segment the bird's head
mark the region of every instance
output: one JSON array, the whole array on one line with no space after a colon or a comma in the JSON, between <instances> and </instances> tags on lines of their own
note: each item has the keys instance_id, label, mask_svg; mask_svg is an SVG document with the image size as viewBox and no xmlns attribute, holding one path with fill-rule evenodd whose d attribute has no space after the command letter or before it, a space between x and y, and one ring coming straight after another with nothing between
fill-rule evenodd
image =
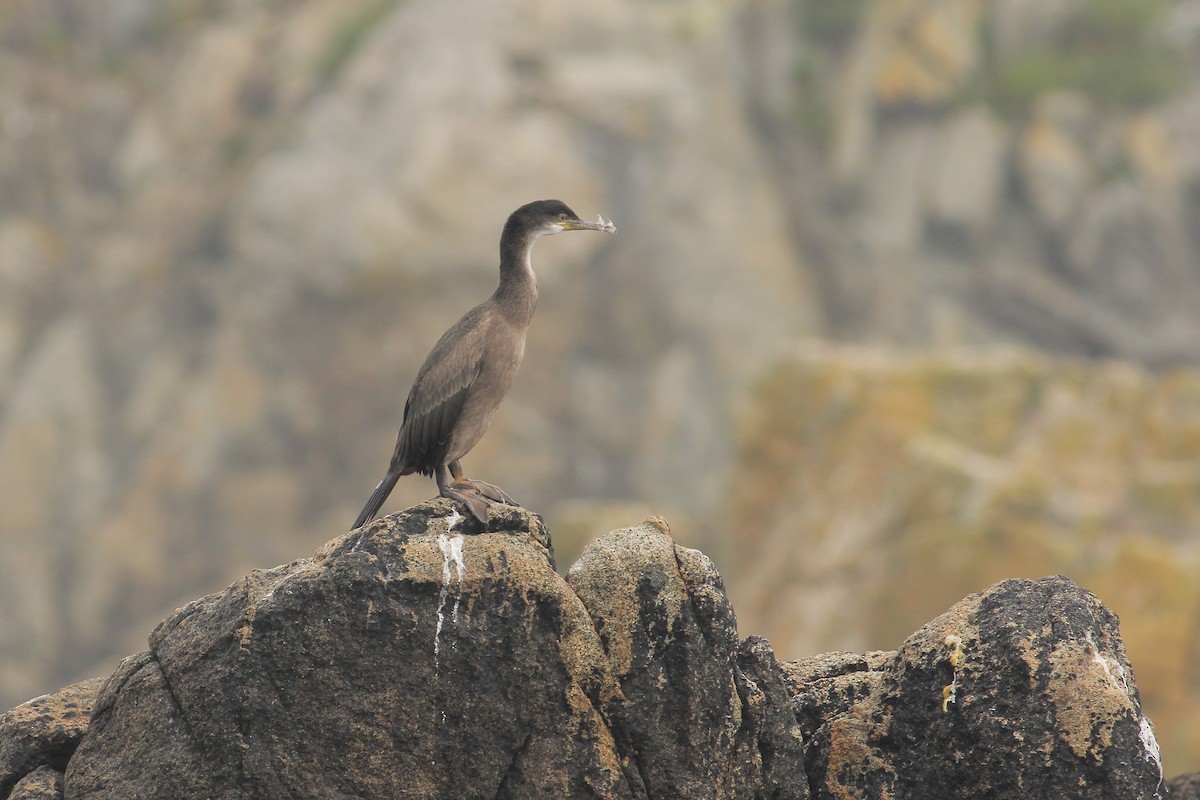
<instances>
[{"instance_id":1,"label":"bird's head","mask_svg":"<svg viewBox=\"0 0 1200 800\"><path fill-rule=\"evenodd\" d=\"M537 201L524 205L511 214L506 225L506 231L535 237L575 230L591 230L615 233L616 229L612 222L599 217L595 221L583 220L562 201L550 199Z\"/></svg>"}]
</instances>

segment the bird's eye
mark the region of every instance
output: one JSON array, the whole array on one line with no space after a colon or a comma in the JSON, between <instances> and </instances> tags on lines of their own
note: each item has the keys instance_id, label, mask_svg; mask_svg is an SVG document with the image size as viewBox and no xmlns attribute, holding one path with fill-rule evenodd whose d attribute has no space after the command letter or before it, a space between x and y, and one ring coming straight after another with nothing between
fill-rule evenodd
<instances>
[{"instance_id":1,"label":"bird's eye","mask_svg":"<svg viewBox=\"0 0 1200 800\"><path fill-rule=\"evenodd\" d=\"M568 215L565 213L561 213L557 216L560 221L564 221L567 219Z\"/></svg>"}]
</instances>

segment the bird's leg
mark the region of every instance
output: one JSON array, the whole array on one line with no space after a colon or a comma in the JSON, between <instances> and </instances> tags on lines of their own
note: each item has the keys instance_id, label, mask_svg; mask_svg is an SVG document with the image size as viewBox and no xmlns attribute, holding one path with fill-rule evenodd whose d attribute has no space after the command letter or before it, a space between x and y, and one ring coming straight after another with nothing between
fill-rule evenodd
<instances>
[{"instance_id":1,"label":"bird's leg","mask_svg":"<svg viewBox=\"0 0 1200 800\"><path fill-rule=\"evenodd\" d=\"M463 481L457 479L452 483L447 480L446 468L440 466L435 469L435 479L441 496L455 500L463 504L473 516L483 524L487 525L488 500L482 496L478 489L469 482ZM455 461L450 472L454 472L453 466L458 463ZM461 476L461 467L457 471Z\"/></svg>"},{"instance_id":2,"label":"bird's leg","mask_svg":"<svg viewBox=\"0 0 1200 800\"><path fill-rule=\"evenodd\" d=\"M454 483L470 486L481 495L490 500L510 505L520 505L511 498L507 493L495 485L481 481L467 479L464 474L459 460L455 460L448 465L451 474L454 479Z\"/></svg>"}]
</instances>

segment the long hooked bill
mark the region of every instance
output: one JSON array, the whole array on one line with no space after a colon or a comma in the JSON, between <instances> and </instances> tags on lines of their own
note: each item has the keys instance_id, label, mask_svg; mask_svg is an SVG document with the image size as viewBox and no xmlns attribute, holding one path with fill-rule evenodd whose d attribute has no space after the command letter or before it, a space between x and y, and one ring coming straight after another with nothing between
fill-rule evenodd
<instances>
[{"instance_id":1,"label":"long hooked bill","mask_svg":"<svg viewBox=\"0 0 1200 800\"><path fill-rule=\"evenodd\" d=\"M616 227L612 221L606 221L602 216L598 215L596 221L581 220L576 220L571 223L572 228L580 230L593 230L611 233L616 233Z\"/></svg>"}]
</instances>

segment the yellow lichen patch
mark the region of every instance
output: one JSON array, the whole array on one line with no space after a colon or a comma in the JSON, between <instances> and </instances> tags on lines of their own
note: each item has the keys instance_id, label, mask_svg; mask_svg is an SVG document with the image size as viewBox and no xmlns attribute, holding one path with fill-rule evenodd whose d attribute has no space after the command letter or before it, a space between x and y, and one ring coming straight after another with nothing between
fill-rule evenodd
<instances>
[{"instance_id":1,"label":"yellow lichen patch","mask_svg":"<svg viewBox=\"0 0 1200 800\"><path fill-rule=\"evenodd\" d=\"M944 653L945 662L950 668L950 684L941 685L940 692L943 713L948 713L951 704L959 703L969 641L973 650L982 651L986 649L986 644L980 641L978 626L970 619L977 606L978 595L964 599L910 636L901 648L901 652L922 660L932 655L936 660L938 652ZM938 690L934 687L930 687L931 692ZM901 664L905 660L903 656L899 660ZM936 674L945 674L939 669Z\"/></svg>"},{"instance_id":2,"label":"yellow lichen patch","mask_svg":"<svg viewBox=\"0 0 1200 800\"><path fill-rule=\"evenodd\" d=\"M943 642L950 651L946 659L954 671L951 683L943 687L942 698L942 712L946 713L950 704L957 702L958 682L962 666L965 661L965 653L962 640L958 635L951 634L946 636Z\"/></svg>"},{"instance_id":3,"label":"yellow lichen patch","mask_svg":"<svg viewBox=\"0 0 1200 800\"><path fill-rule=\"evenodd\" d=\"M1029 677L1029 685L1031 689L1036 687L1037 674L1041 664L1041 650L1033 637L1020 640L1018 644L1021 659L1025 663ZM1048 622L1037 635L1043 638L1052 636L1052 628Z\"/></svg>"},{"instance_id":4,"label":"yellow lichen patch","mask_svg":"<svg viewBox=\"0 0 1200 800\"><path fill-rule=\"evenodd\" d=\"M968 80L978 58L977 29L981 6L978 1L932 4L894 0L884 4L878 16L884 51L880 60L876 81L877 92L882 102L888 104L931 103L944 101Z\"/></svg>"},{"instance_id":5,"label":"yellow lichen patch","mask_svg":"<svg viewBox=\"0 0 1200 800\"><path fill-rule=\"evenodd\" d=\"M1162 121L1147 113L1130 118L1126 124L1124 134L1125 151L1140 175L1158 184L1170 185L1177 181L1181 173L1172 144L1170 135Z\"/></svg>"},{"instance_id":6,"label":"yellow lichen patch","mask_svg":"<svg viewBox=\"0 0 1200 800\"><path fill-rule=\"evenodd\" d=\"M956 702L957 698L956 694L957 690L956 680L958 676L955 676L955 681L943 687L942 694L942 709L943 713L948 713L949 704Z\"/></svg>"},{"instance_id":7,"label":"yellow lichen patch","mask_svg":"<svg viewBox=\"0 0 1200 800\"><path fill-rule=\"evenodd\" d=\"M825 772L825 791L829 796L843 800L854 800L861 796L855 789L853 778L864 773L870 773L876 776L895 776L891 764L880 758L880 752L867 740L875 726L868 720L867 715L861 708L831 721L828 728L828 760ZM839 781L843 778L849 779L849 785L844 785Z\"/></svg>"},{"instance_id":8,"label":"yellow lichen patch","mask_svg":"<svg viewBox=\"0 0 1200 800\"><path fill-rule=\"evenodd\" d=\"M1077 756L1099 758L1111 745L1113 727L1117 719L1137 713L1128 689L1117 676L1122 671L1113 654L1101 652L1096 645L1094 635L1078 639L1058 642L1049 657L1051 667L1048 688L1048 701L1054 706L1057 732Z\"/></svg>"},{"instance_id":9,"label":"yellow lichen patch","mask_svg":"<svg viewBox=\"0 0 1200 800\"><path fill-rule=\"evenodd\" d=\"M950 664L956 672L960 669L965 660L965 653L962 645L962 641L958 636L950 635L944 641L947 647L952 649L948 659Z\"/></svg>"}]
</instances>

